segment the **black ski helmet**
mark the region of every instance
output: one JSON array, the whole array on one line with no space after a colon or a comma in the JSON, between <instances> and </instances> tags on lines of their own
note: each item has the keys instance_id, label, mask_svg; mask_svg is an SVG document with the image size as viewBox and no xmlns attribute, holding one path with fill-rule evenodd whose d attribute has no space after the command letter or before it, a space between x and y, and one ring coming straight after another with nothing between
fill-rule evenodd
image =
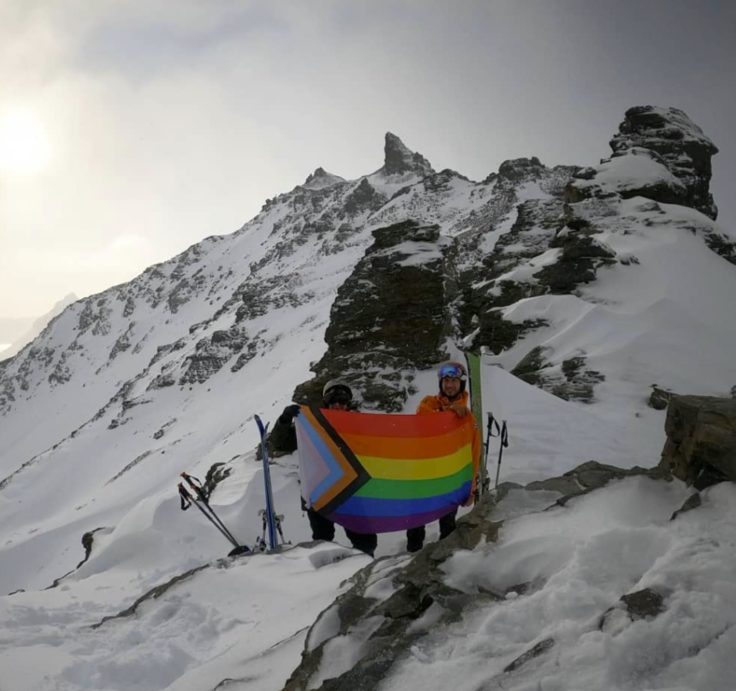
<instances>
[{"instance_id":1,"label":"black ski helmet","mask_svg":"<svg viewBox=\"0 0 736 691\"><path fill-rule=\"evenodd\" d=\"M327 407L333 403L340 402L347 404L352 401L352 390L344 381L337 379L328 381L324 386L322 394L323 398L323 404Z\"/></svg>"},{"instance_id":2,"label":"black ski helmet","mask_svg":"<svg viewBox=\"0 0 736 691\"><path fill-rule=\"evenodd\" d=\"M460 392L464 392L466 388L467 374L466 368L462 363L455 361L450 361L442 363L437 370L439 388L442 393L441 386L442 379L449 377L459 379L461 383L460 388Z\"/></svg>"}]
</instances>

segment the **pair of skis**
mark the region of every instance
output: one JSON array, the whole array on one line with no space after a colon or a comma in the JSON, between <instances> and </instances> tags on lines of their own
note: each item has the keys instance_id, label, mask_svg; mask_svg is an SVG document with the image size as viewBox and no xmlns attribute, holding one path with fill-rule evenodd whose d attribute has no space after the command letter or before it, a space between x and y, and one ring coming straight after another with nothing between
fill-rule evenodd
<instances>
[{"instance_id":1,"label":"pair of skis","mask_svg":"<svg viewBox=\"0 0 736 691\"><path fill-rule=\"evenodd\" d=\"M262 519L262 535L257 538L255 547L252 549L239 543L214 510L209 503L209 497L202 484L197 478L185 472L180 473L183 481L178 484L178 488L181 501L181 509L186 510L194 504L203 514L234 547L227 556L234 556L256 552L272 552L279 549L279 539L282 545L286 543L281 526L282 516L276 514L270 474L270 464L267 446L267 425L264 425L260 417L255 414L255 419L259 431L262 454L265 497L265 509L258 512Z\"/></svg>"}]
</instances>

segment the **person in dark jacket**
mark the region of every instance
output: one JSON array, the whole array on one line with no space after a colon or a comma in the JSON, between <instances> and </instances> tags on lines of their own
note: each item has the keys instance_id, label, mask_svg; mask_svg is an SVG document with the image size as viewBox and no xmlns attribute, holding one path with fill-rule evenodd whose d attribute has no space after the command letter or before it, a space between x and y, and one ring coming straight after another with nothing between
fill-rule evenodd
<instances>
[{"instance_id":1,"label":"person in dark jacket","mask_svg":"<svg viewBox=\"0 0 736 691\"><path fill-rule=\"evenodd\" d=\"M293 404L286 407L275 423L270 433L268 441L274 456L289 454L294 452L297 448L297 441L294 420L300 409L298 405ZM347 384L339 380L331 380L323 387L323 407L335 410L349 410L352 399L352 391ZM335 527L332 521L311 508L304 507L306 511L312 532L312 539L330 541L334 540ZM373 556L377 545L377 534L358 533L345 528L346 535L354 548Z\"/></svg>"}]
</instances>

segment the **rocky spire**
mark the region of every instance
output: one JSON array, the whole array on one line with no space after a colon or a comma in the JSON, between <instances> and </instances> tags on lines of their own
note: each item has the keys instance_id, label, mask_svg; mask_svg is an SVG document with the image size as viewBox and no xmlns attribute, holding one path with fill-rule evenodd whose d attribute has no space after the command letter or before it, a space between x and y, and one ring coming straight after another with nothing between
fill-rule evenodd
<instances>
[{"instance_id":1,"label":"rocky spire","mask_svg":"<svg viewBox=\"0 0 736 691\"><path fill-rule=\"evenodd\" d=\"M313 173L308 176L305 182L302 186L311 189L320 189L334 185L346 181L341 177L330 173L326 171L321 167L318 167Z\"/></svg>"},{"instance_id":2,"label":"rocky spire","mask_svg":"<svg viewBox=\"0 0 736 691\"><path fill-rule=\"evenodd\" d=\"M714 220L717 216L717 209L709 190L711 174L711 157L718 152L717 148L695 123L680 109L670 107L636 106L626 111L624 120L610 142L614 157L625 155L636 146L651 151L684 186L686 191L684 197L675 202L697 209Z\"/></svg>"},{"instance_id":3,"label":"rocky spire","mask_svg":"<svg viewBox=\"0 0 736 691\"><path fill-rule=\"evenodd\" d=\"M384 154L385 154L383 170L384 174L401 174L413 172L423 176L431 175L435 172L430 163L420 154L412 151L403 143L399 137L390 132L386 132L385 139Z\"/></svg>"}]
</instances>

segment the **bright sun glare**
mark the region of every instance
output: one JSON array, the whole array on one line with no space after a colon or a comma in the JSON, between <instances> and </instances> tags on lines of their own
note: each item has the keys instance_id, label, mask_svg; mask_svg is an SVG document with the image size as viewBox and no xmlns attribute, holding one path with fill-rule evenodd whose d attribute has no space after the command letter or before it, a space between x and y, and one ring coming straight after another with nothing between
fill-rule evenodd
<instances>
[{"instance_id":1,"label":"bright sun glare","mask_svg":"<svg viewBox=\"0 0 736 691\"><path fill-rule=\"evenodd\" d=\"M49 146L44 127L39 118L31 110L23 109L15 109L0 116L0 171L7 174L16 175L31 175L40 171L47 165L49 158Z\"/></svg>"}]
</instances>

